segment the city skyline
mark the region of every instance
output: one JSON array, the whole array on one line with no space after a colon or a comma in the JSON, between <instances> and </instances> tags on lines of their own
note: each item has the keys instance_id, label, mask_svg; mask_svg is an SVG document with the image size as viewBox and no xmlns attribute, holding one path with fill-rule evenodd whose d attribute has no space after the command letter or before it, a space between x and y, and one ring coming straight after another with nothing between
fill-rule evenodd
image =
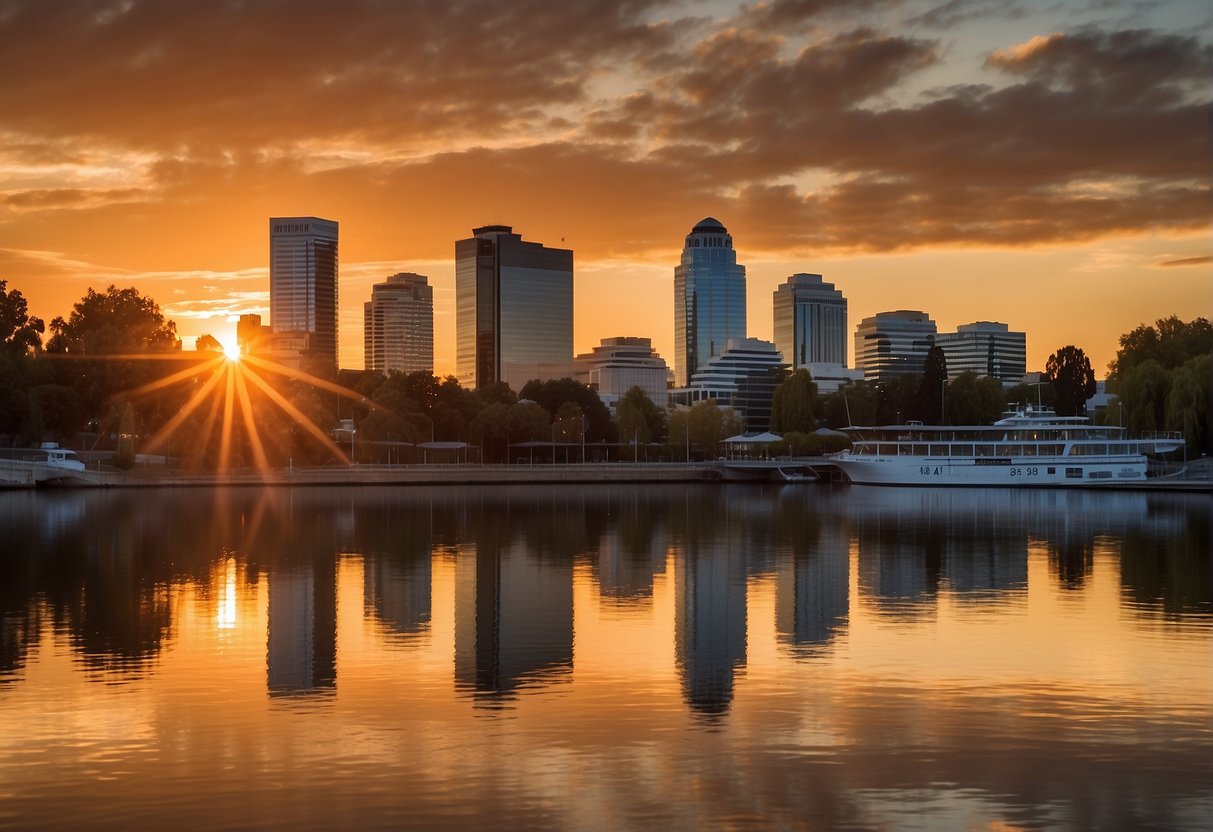
<instances>
[{"instance_id":1,"label":"city skyline","mask_svg":"<svg viewBox=\"0 0 1213 832\"><path fill-rule=\"evenodd\" d=\"M737 241L747 267L747 335L772 339L768 297L790 273L822 273L848 296L852 321L889 309L924 309L946 330L974 320L1000 320L1028 333L1028 369L1065 343L1083 347L1102 377L1121 333L1168 315L1213 317L1208 212L1210 13L1205 3L968 4L930 2L806 3L644 2L606 9L535 1L526 11L471 2L440 9L403 4L391 9L355 2L299 7L287 32L275 7L254 3L193 14L141 4L0 4L3 127L0 136L0 275L29 299L32 315L65 316L89 287L133 286L158 301L186 339L233 330L240 313L271 317L263 222L272 215L321 215L341 223L340 364L362 367L362 305L385 274L430 274L435 293L435 362L438 373L455 372L454 268L449 245L473 225L503 221L578 254L573 352L581 353L612 336L650 336L658 354L674 357L671 275L686 228L702 216L719 217ZM473 48L498 60L470 61Z\"/></svg>"}]
</instances>

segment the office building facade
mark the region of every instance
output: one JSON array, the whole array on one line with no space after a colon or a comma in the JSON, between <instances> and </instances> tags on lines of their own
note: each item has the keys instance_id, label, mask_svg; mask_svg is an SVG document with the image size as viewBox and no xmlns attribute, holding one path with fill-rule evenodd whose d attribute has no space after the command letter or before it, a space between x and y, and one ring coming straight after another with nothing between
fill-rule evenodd
<instances>
[{"instance_id":1,"label":"office building facade","mask_svg":"<svg viewBox=\"0 0 1213 832\"><path fill-rule=\"evenodd\" d=\"M737 263L732 237L718 220L708 217L696 224L686 238L680 264L675 267L675 385L687 386L693 374L711 359L724 351L729 341L744 339L746 335L746 286L745 267Z\"/></svg>"},{"instance_id":2,"label":"office building facade","mask_svg":"<svg viewBox=\"0 0 1213 832\"><path fill-rule=\"evenodd\" d=\"M958 326L956 332L938 334L935 342L945 353L949 379L953 379L966 371L995 378L1007 385L1018 384L1026 372L1026 333L1010 331L1008 324L996 322L981 321Z\"/></svg>"},{"instance_id":3,"label":"office building facade","mask_svg":"<svg viewBox=\"0 0 1213 832\"><path fill-rule=\"evenodd\" d=\"M616 404L632 387L640 387L656 406L663 409L668 403L667 377L668 367L664 359L654 351L650 337L613 337L604 339L591 352L577 356L576 360L579 367L578 378L584 376L587 384L596 390L601 400L614 413Z\"/></svg>"},{"instance_id":4,"label":"office building facade","mask_svg":"<svg viewBox=\"0 0 1213 832\"><path fill-rule=\"evenodd\" d=\"M923 373L927 353L934 344L937 330L935 322L924 312L912 310L898 310L879 313L860 322L854 335L855 367L863 371L865 381L884 381L904 375Z\"/></svg>"},{"instance_id":5,"label":"office building facade","mask_svg":"<svg viewBox=\"0 0 1213 832\"><path fill-rule=\"evenodd\" d=\"M433 371L433 291L426 276L411 273L398 273L373 286L370 300L364 303L364 368L382 372L395 371L405 373Z\"/></svg>"},{"instance_id":6,"label":"office building facade","mask_svg":"<svg viewBox=\"0 0 1213 832\"><path fill-rule=\"evenodd\" d=\"M338 222L314 217L279 217L269 219L270 237L270 303L271 325L275 333L307 333L311 335L311 355L338 366Z\"/></svg>"},{"instance_id":7,"label":"office building facade","mask_svg":"<svg viewBox=\"0 0 1213 832\"><path fill-rule=\"evenodd\" d=\"M773 298L774 332L775 344L793 370L815 363L826 363L847 366L847 302L843 294L830 283L823 282L822 275L798 273L791 276L775 290Z\"/></svg>"},{"instance_id":8,"label":"office building facade","mask_svg":"<svg viewBox=\"0 0 1213 832\"><path fill-rule=\"evenodd\" d=\"M573 252L523 240L510 226L492 225L473 229L473 236L456 242L456 358L458 379L465 388L476 389L502 380L517 392L531 378L547 379L568 375L573 366Z\"/></svg>"},{"instance_id":9,"label":"office building facade","mask_svg":"<svg viewBox=\"0 0 1213 832\"><path fill-rule=\"evenodd\" d=\"M757 432L770 430L772 403L775 390L786 378L788 373L787 365L773 343L759 339L746 338L729 341L722 353L712 358L692 376L690 385L670 390L670 397L676 403L687 406L710 399L716 400L721 405L732 407L743 421L746 431Z\"/></svg>"}]
</instances>

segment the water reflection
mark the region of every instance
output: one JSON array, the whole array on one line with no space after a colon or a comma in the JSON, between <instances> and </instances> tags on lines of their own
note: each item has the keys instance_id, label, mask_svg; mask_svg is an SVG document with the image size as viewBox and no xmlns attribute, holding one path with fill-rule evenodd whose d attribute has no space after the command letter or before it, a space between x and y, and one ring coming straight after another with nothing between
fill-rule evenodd
<instances>
[{"instance_id":1,"label":"water reflection","mask_svg":"<svg viewBox=\"0 0 1213 832\"><path fill-rule=\"evenodd\" d=\"M474 818L509 825L573 826L591 802L600 826L710 826L714 819L817 818L825 825L890 826L977 824L1179 827L1213 808L1208 787L1213 735L1207 662L1213 629L1213 508L1206 496L751 486L587 487L243 490L0 494L0 716L15 729L0 744L0 775L32 803L53 786L22 765L21 736L46 749L89 741L156 783L156 770L113 750L137 735L160 757L213 778L295 775L319 796L358 792L390 822L404 803L423 826ZM66 753L53 766L61 780L92 778L107 765ZM428 784L440 798L375 792L387 774ZM117 691L154 704L139 720L108 697ZM478 795L462 815L442 813L470 790ZM46 719L46 700L65 700L60 718ZM317 823L350 825L320 806ZM326 753L342 754L342 772L326 765Z\"/></svg>"}]
</instances>

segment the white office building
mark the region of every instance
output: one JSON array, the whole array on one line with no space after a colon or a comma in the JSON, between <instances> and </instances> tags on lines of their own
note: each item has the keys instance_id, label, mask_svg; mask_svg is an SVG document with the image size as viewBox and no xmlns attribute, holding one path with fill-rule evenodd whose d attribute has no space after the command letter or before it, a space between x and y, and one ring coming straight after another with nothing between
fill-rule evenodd
<instances>
[{"instance_id":1,"label":"white office building","mask_svg":"<svg viewBox=\"0 0 1213 832\"><path fill-rule=\"evenodd\" d=\"M668 403L667 380L669 369L665 360L654 351L650 337L613 337L602 339L601 344L590 352L577 356L578 376L584 376L587 384L596 390L600 398L614 414L616 404L633 386L642 389L653 403L663 409Z\"/></svg>"},{"instance_id":2,"label":"white office building","mask_svg":"<svg viewBox=\"0 0 1213 832\"><path fill-rule=\"evenodd\" d=\"M395 371L406 373L433 371L433 290L425 276L412 273L398 273L373 286L371 299L364 304L364 368L382 372Z\"/></svg>"}]
</instances>

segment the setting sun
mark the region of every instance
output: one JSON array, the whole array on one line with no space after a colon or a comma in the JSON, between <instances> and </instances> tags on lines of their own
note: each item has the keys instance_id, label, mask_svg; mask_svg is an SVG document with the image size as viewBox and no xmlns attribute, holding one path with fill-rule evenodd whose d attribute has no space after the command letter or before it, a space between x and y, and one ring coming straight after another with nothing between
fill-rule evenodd
<instances>
[{"instance_id":1,"label":"setting sun","mask_svg":"<svg viewBox=\"0 0 1213 832\"><path fill-rule=\"evenodd\" d=\"M220 342L222 346L225 357L230 361L239 361L241 356L240 345L234 332L221 338Z\"/></svg>"}]
</instances>

